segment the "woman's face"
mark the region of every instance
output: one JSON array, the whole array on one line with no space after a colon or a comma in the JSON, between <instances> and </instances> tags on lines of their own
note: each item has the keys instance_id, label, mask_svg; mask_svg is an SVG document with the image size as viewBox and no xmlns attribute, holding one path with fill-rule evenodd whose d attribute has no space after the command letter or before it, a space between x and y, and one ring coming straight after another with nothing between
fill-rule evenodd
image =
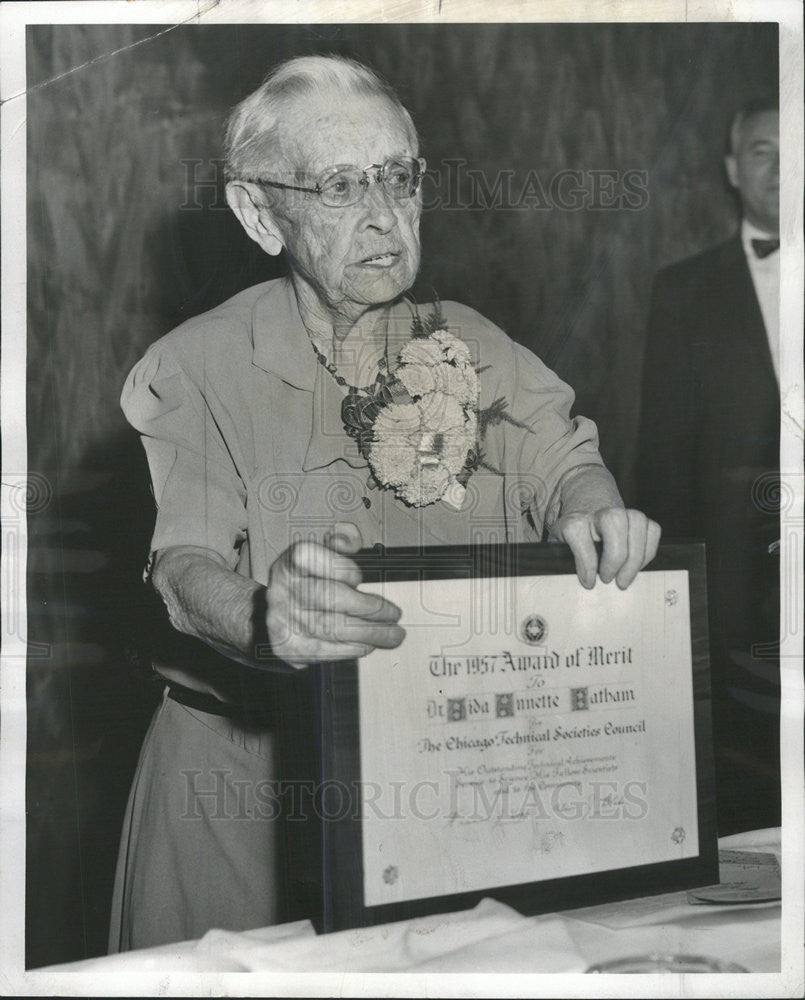
<instances>
[{"instance_id":1,"label":"woman's face","mask_svg":"<svg viewBox=\"0 0 805 1000\"><path fill-rule=\"evenodd\" d=\"M414 282L420 259L419 226L421 195L399 202L386 193L381 184L371 182L357 204L337 208L324 205L317 195L275 190L272 214L291 262L295 283L303 286L303 293L313 293L319 305L333 322L353 323L369 308L395 299ZM404 121L385 98L358 95L345 100L299 99L292 105L281 132L284 176L276 178L287 183L313 186L324 169L338 165L364 166L383 163L392 156L417 156Z\"/></svg>"}]
</instances>

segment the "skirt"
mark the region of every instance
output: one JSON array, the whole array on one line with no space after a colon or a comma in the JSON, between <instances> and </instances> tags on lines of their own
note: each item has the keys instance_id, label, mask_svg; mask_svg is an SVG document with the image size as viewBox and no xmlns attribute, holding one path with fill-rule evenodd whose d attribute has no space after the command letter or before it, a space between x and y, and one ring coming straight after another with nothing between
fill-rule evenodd
<instances>
[{"instance_id":1,"label":"skirt","mask_svg":"<svg viewBox=\"0 0 805 1000\"><path fill-rule=\"evenodd\" d=\"M113 953L198 938L212 928L240 931L275 924L281 920L278 868L282 827L277 793L276 740L273 731L190 708L171 699L167 689L149 727L139 759L125 815L113 894L109 949Z\"/></svg>"}]
</instances>

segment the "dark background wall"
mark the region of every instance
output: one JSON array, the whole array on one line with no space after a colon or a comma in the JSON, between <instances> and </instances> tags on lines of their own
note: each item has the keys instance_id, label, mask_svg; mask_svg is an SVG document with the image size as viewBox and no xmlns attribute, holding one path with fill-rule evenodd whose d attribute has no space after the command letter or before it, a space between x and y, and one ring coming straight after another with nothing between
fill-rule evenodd
<instances>
[{"instance_id":1,"label":"dark background wall","mask_svg":"<svg viewBox=\"0 0 805 1000\"><path fill-rule=\"evenodd\" d=\"M577 389L577 410L598 420L604 455L629 498L637 426L643 328L654 270L729 235L736 215L720 171L726 121L742 100L778 81L776 25L461 25L235 26L173 28L118 26L28 28L28 407L29 469L48 481L30 515L29 636L48 647L29 660L27 953L29 967L103 953L119 825L136 756L157 692L147 678L147 646L156 624L154 605L140 578L154 511L141 447L117 407L122 381L147 346L173 326L251 284L277 275L282 264L261 256L226 210L217 160L226 110L256 86L274 62L301 53L340 52L369 62L391 81L414 116L433 175L424 189L431 207L423 216L423 262L416 295L458 299L479 309L539 355ZM624 174L644 171L643 193L625 202ZM531 170L540 184L527 205L514 205ZM597 196L592 171L614 172ZM511 198L503 186L494 192L499 171L510 171ZM469 169L480 171L486 185L470 180ZM583 172L560 182L562 170Z\"/></svg>"}]
</instances>

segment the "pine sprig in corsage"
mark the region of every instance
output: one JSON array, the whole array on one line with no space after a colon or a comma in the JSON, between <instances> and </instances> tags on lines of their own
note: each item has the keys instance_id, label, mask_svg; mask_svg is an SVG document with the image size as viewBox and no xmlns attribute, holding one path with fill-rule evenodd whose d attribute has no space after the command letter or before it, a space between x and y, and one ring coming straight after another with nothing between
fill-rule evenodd
<instances>
[{"instance_id":1,"label":"pine sprig in corsage","mask_svg":"<svg viewBox=\"0 0 805 1000\"><path fill-rule=\"evenodd\" d=\"M482 444L488 428L504 421L531 430L509 414L502 396L485 409L479 409L480 387L479 376L484 369L474 367L468 345L449 332L438 301L430 313L422 320L415 305L411 339L400 350L393 372L387 364L381 366L373 386L364 388L350 387L342 405L342 417L347 433L354 438L378 488L391 489L407 506L423 507L442 499L458 509L462 506L466 485L472 473L481 467L495 471L483 459ZM346 384L320 354L320 360L341 384Z\"/></svg>"}]
</instances>

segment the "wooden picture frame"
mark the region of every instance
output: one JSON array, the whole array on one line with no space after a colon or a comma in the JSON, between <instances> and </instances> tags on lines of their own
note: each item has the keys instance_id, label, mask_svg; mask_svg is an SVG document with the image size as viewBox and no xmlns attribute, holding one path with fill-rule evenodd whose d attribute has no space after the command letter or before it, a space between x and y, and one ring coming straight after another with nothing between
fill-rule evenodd
<instances>
[{"instance_id":1,"label":"wooden picture frame","mask_svg":"<svg viewBox=\"0 0 805 1000\"><path fill-rule=\"evenodd\" d=\"M468 909L488 895L528 915L684 889L718 882L704 545L700 543L675 542L663 544L649 571L686 570L689 584L690 639L698 849L694 856L656 863L631 865L625 847L622 867L517 884L505 884L378 905L366 905L364 889L363 828L359 798L362 779L360 744L359 669L356 661L315 665L307 679L316 736L313 756L317 773L303 824L290 824L286 863L291 875L291 892L298 905L295 915L311 917L320 933L396 921L428 914ZM363 551L357 558L369 587L382 581L421 580L428 586L467 578L509 575L517 577L561 576L576 572L567 546L530 544ZM670 679L657 677L661 685Z\"/></svg>"}]
</instances>

